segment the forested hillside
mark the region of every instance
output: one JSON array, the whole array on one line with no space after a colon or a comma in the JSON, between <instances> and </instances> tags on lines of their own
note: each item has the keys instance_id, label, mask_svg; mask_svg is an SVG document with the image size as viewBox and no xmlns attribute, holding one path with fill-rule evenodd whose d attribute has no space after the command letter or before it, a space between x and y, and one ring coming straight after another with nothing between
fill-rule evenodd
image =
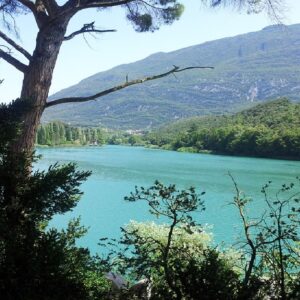
<instances>
[{"instance_id":1,"label":"forested hillside","mask_svg":"<svg viewBox=\"0 0 300 300\"><path fill-rule=\"evenodd\" d=\"M263 104L260 104L252 108L230 116L208 117L200 117L179 121L148 134L146 138L149 143L163 148L181 151L202 152L206 151L234 155L240 155L270 157L300 158L300 104L291 103L286 99L280 99Z\"/></svg>"},{"instance_id":2,"label":"forested hillside","mask_svg":"<svg viewBox=\"0 0 300 300\"><path fill-rule=\"evenodd\" d=\"M300 104L293 103L285 98L280 99L257 105L251 108L232 115L195 117L178 121L149 132L131 132L111 130L101 128L75 127L59 122L44 124L39 127L35 144L52 146L63 145L87 145L120 144L160 147L164 149L191 152L204 152L237 155L269 157L300 159Z\"/></svg>"},{"instance_id":3,"label":"forested hillside","mask_svg":"<svg viewBox=\"0 0 300 300\"><path fill-rule=\"evenodd\" d=\"M96 74L71 87L63 90L50 97L49 101L59 98L74 96L86 96L125 82L126 78L130 80L170 70L175 65L182 67L191 66L213 66L214 70L197 70L179 73L176 77L172 76L140 85L134 86L106 96L98 100L87 103L67 104L59 107L47 108L44 114L44 121L58 120L78 126L98 126L119 129L151 129L176 120L194 116L211 114L218 115L234 112L249 107L254 103L286 96L295 101L300 100L300 70L298 66L300 58L300 24L288 26L271 26L259 31L200 44L168 53L156 53L140 61L134 63L118 66L110 70Z\"/></svg>"}]
</instances>

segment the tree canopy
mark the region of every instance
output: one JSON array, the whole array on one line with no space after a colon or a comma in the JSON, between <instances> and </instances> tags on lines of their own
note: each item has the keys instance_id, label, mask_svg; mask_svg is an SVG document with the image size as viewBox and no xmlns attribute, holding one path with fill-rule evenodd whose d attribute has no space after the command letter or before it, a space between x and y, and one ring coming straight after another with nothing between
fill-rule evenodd
<instances>
[{"instance_id":1,"label":"tree canopy","mask_svg":"<svg viewBox=\"0 0 300 300\"><path fill-rule=\"evenodd\" d=\"M166 149L170 149L180 151L203 152L208 151L225 154L270 157L275 157L299 159L300 147L300 133L299 129L300 111L300 104L292 103L287 99L284 98L257 105L247 110L231 115L218 116L196 117L176 122L165 126L157 130L146 135L145 139L150 143Z\"/></svg>"}]
</instances>

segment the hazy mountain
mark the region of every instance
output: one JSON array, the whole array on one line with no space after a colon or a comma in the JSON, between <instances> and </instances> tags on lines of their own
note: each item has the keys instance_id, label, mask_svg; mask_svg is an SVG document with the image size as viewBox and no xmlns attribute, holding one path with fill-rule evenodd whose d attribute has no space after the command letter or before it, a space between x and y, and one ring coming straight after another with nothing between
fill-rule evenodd
<instances>
[{"instance_id":1,"label":"hazy mountain","mask_svg":"<svg viewBox=\"0 0 300 300\"><path fill-rule=\"evenodd\" d=\"M47 109L44 115L43 121L60 120L76 125L101 125L113 128L144 128L157 126L181 118L206 114L221 114L251 105L252 102L264 101L282 96L286 96L295 101L300 100L300 24L287 26L276 25L267 27L260 31L217 40L167 53L157 53L134 63L118 66L110 70L98 73L81 81L77 84L61 91L52 96L49 100L69 96L77 96L90 95L98 91L124 82L127 75L131 79L166 71L176 65L181 67L190 66L214 66L215 70L198 70L183 72L167 78L128 88L92 102L80 104L67 104Z\"/></svg>"}]
</instances>

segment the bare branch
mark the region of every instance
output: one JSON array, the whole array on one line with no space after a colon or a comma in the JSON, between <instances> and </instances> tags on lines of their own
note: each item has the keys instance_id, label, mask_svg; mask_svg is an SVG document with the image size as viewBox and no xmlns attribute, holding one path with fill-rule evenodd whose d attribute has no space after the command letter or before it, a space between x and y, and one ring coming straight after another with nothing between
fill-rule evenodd
<instances>
[{"instance_id":1,"label":"bare branch","mask_svg":"<svg viewBox=\"0 0 300 300\"><path fill-rule=\"evenodd\" d=\"M17 0L26 7L30 9L34 14L36 13L36 9L35 5L32 1L28 0Z\"/></svg>"},{"instance_id":2,"label":"bare branch","mask_svg":"<svg viewBox=\"0 0 300 300\"><path fill-rule=\"evenodd\" d=\"M29 52L28 52L22 47L16 43L1 31L0 32L0 38L2 38L4 40L18 51L24 55L28 60L31 60L31 56Z\"/></svg>"},{"instance_id":3,"label":"bare branch","mask_svg":"<svg viewBox=\"0 0 300 300\"><path fill-rule=\"evenodd\" d=\"M244 9L249 13L255 13L266 12L269 17L271 21L273 21L278 24L282 24L283 19L285 19L286 0L263 0L259 1L247 0L210 0L206 2L211 6L216 7L221 5L235 8L240 11Z\"/></svg>"},{"instance_id":4,"label":"bare branch","mask_svg":"<svg viewBox=\"0 0 300 300\"><path fill-rule=\"evenodd\" d=\"M139 2L144 3L142 4L146 7L149 7L156 10L164 10L165 8L161 6L157 6L157 4L151 4L149 3L145 0L139 0Z\"/></svg>"},{"instance_id":5,"label":"bare branch","mask_svg":"<svg viewBox=\"0 0 300 300\"><path fill-rule=\"evenodd\" d=\"M76 36L77 35L87 33L101 33L112 32L116 32L116 30L99 30L94 27L94 22L91 23L86 24L85 23L81 29L76 31L65 37L64 36L64 41L70 40Z\"/></svg>"},{"instance_id":6,"label":"bare branch","mask_svg":"<svg viewBox=\"0 0 300 300\"><path fill-rule=\"evenodd\" d=\"M0 47L5 48L7 49L7 53L11 53L11 49L6 45L0 44Z\"/></svg>"},{"instance_id":7,"label":"bare branch","mask_svg":"<svg viewBox=\"0 0 300 300\"><path fill-rule=\"evenodd\" d=\"M74 9L79 10L87 8L110 7L122 5L129 3L136 0L83 0L79 1L75 0L69 0L63 7L63 9L68 10L71 8L76 8Z\"/></svg>"},{"instance_id":8,"label":"bare branch","mask_svg":"<svg viewBox=\"0 0 300 300\"><path fill-rule=\"evenodd\" d=\"M253 240L249 231L250 227L249 226L249 222L246 215L245 216L244 208L241 197L241 192L238 187L237 183L234 178L230 172L228 172L228 174L232 181L234 185L236 192L236 196L234 202L235 206L238 208L240 217L242 220L244 233L246 240L246 245L250 247L251 251L250 252L250 259L246 266L244 279L243 280L243 285L244 287L248 286L249 281L253 270L257 254L257 250L258 248L254 241Z\"/></svg>"},{"instance_id":9,"label":"bare branch","mask_svg":"<svg viewBox=\"0 0 300 300\"><path fill-rule=\"evenodd\" d=\"M10 64L14 66L15 68L24 73L26 72L27 68L27 66L12 56L8 53L0 49L0 58L2 58Z\"/></svg>"},{"instance_id":10,"label":"bare branch","mask_svg":"<svg viewBox=\"0 0 300 300\"><path fill-rule=\"evenodd\" d=\"M280 0L266 0L267 12L268 15L271 20L278 24L283 24L283 22L285 18L285 12L286 8L285 4L285 0L284 1Z\"/></svg>"},{"instance_id":11,"label":"bare branch","mask_svg":"<svg viewBox=\"0 0 300 300\"><path fill-rule=\"evenodd\" d=\"M144 83L144 82L154 80L168 76L168 75L188 70L197 69L212 69L215 67L188 67L180 69L180 67L176 66L174 66L174 68L167 72L160 74L152 76L150 76L140 79L130 81L126 81L125 83L100 92L90 96L84 97L73 97L63 98L51 101L46 104L46 108L52 106L64 103L74 103L85 102L96 99L117 91L133 85Z\"/></svg>"}]
</instances>

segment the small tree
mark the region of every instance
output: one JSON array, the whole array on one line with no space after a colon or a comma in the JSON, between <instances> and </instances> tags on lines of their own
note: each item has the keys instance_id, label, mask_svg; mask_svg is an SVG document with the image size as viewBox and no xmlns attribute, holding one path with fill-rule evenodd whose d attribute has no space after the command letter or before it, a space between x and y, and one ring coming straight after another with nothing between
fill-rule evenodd
<instances>
[{"instance_id":1,"label":"small tree","mask_svg":"<svg viewBox=\"0 0 300 300\"><path fill-rule=\"evenodd\" d=\"M175 293L177 299L182 299L182 293L180 289L174 281L172 277L172 273L169 258L170 251L172 247L172 243L175 227L180 224L184 224L188 227L196 225L189 213L196 211L198 209L204 210L203 203L195 192L195 189L191 187L190 189L180 191L176 189L175 185L165 186L156 180L155 185L145 190L144 188L139 189L137 187L134 194L133 192L129 197L125 197L126 202L127 201L133 202L142 200L147 202L150 208L150 213L158 217L161 216L168 218L171 222L168 233L167 242L160 250L162 255L162 265L166 281L168 285Z\"/></svg>"},{"instance_id":2,"label":"small tree","mask_svg":"<svg viewBox=\"0 0 300 300\"><path fill-rule=\"evenodd\" d=\"M151 286L151 299L228 299L233 298L237 291L239 282L238 275L232 264L233 260L224 255L217 250L210 247L211 235L202 227L196 224L190 213L204 211L204 205L194 188L183 190L178 190L175 185L165 186L157 180L154 185L147 189L140 187L124 199L131 202L144 201L149 205L150 213L165 220L167 224L158 225L153 223L140 223L132 222L122 229L123 236L117 245L117 250L110 254L114 256L113 264L124 274L131 275L135 280L146 277ZM125 248L120 249L123 244Z\"/></svg>"},{"instance_id":3,"label":"small tree","mask_svg":"<svg viewBox=\"0 0 300 300\"><path fill-rule=\"evenodd\" d=\"M286 284L292 285L299 272L300 262L299 243L300 239L299 234L299 227L300 221L299 217L300 205L299 177L296 184L292 183L283 185L273 198L268 191L271 181L262 188L262 192L264 196L265 210L262 215L255 218L249 218L246 212L246 208L252 200L246 197L239 189L236 182L230 173L229 175L235 185L236 195L232 204L237 207L242 223L245 238L244 245L249 249L249 260L245 268L245 276L243 282L243 292L247 293L252 289L251 280L256 276L267 279L274 292L279 294L280 299L287 299L289 291Z\"/></svg>"}]
</instances>

